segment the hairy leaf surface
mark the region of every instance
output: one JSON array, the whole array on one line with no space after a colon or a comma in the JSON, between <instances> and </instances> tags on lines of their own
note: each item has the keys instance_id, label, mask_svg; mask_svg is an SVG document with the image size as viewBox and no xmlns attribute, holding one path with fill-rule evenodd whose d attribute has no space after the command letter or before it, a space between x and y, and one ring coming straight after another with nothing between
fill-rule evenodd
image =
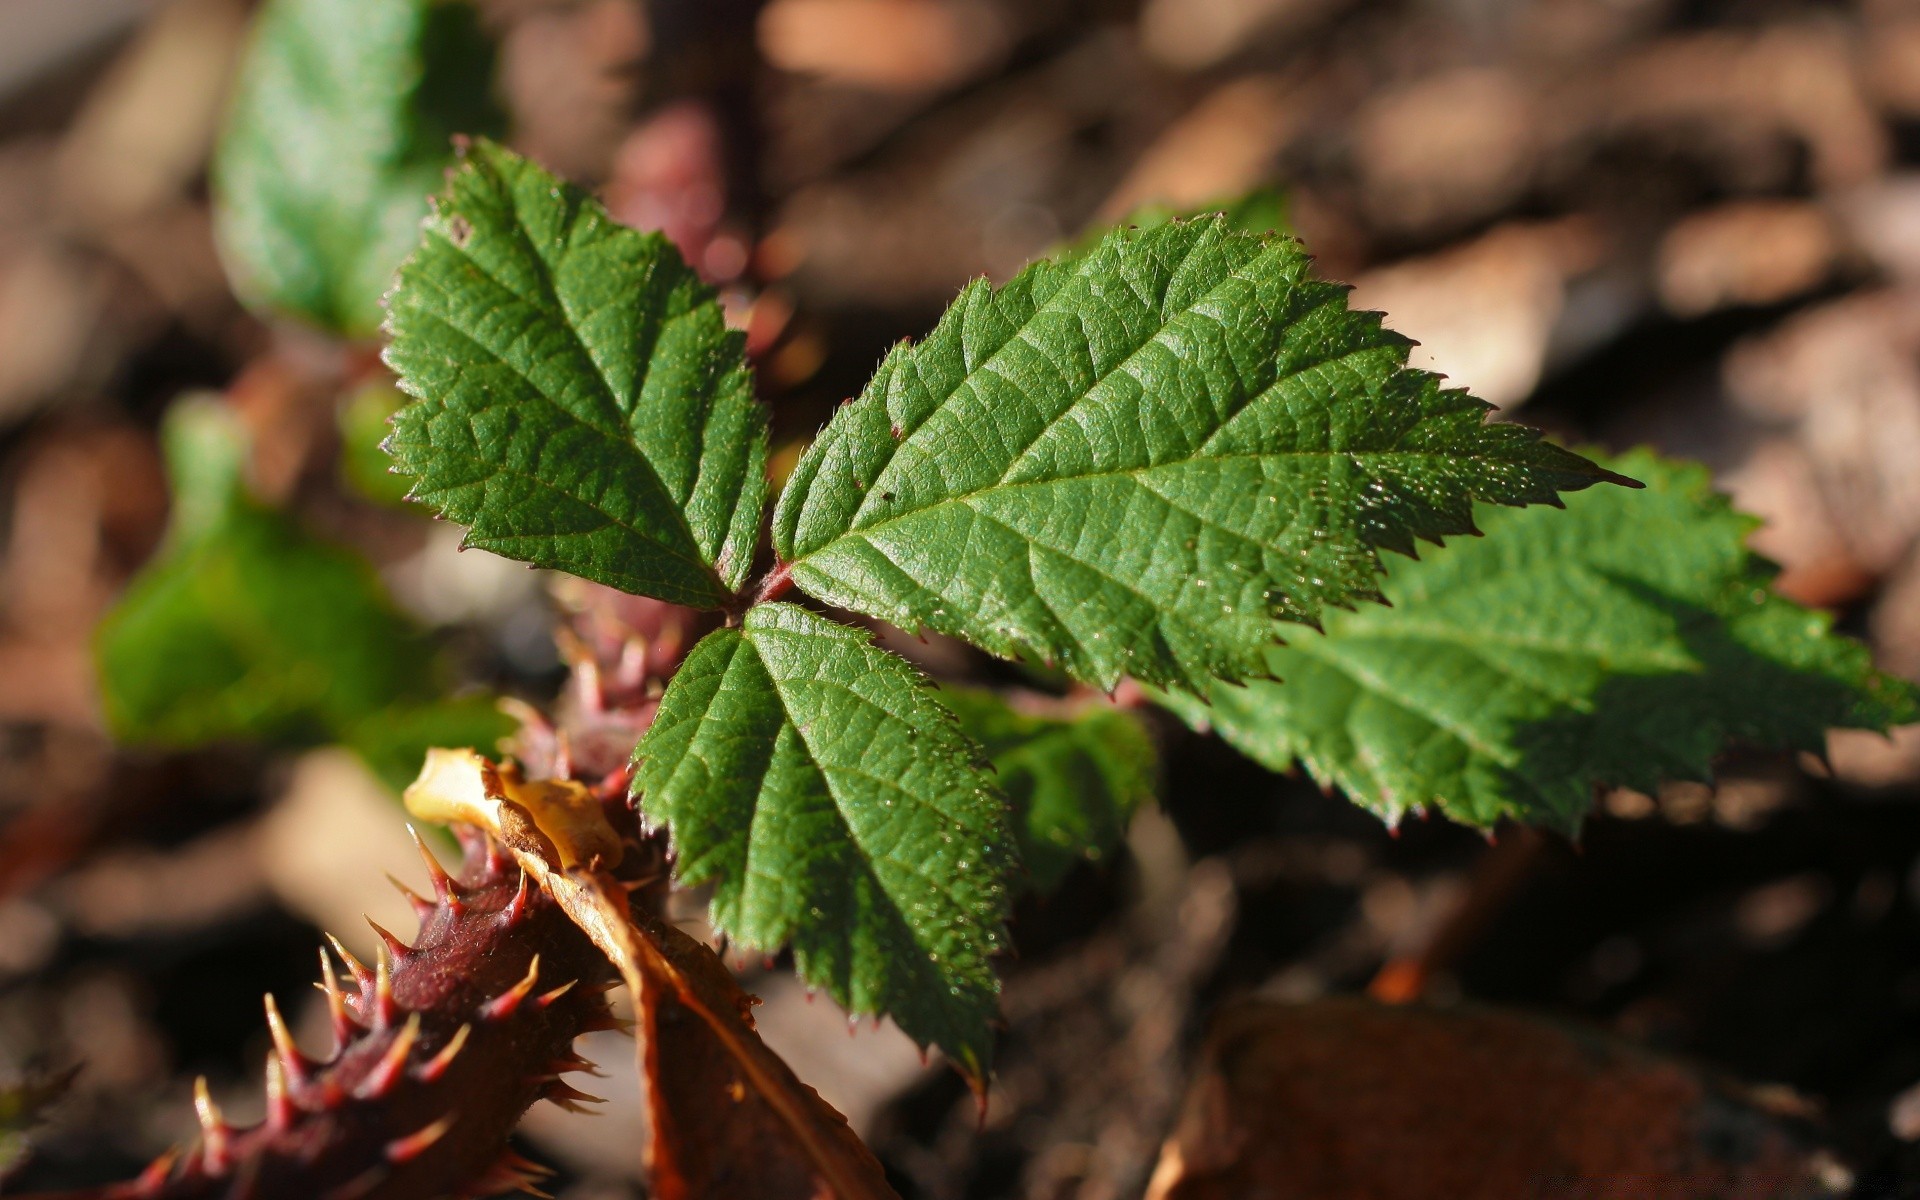
<instances>
[{"instance_id":1,"label":"hairy leaf surface","mask_svg":"<svg viewBox=\"0 0 1920 1200\"><path fill-rule=\"evenodd\" d=\"M418 225L452 155L452 135L494 132L504 124L490 97L492 53L470 4L436 0L271 0L263 5L238 79L230 119L215 160L216 222L223 255L240 295L267 309L300 317L335 333L363 338L377 332L381 298L418 235Z\"/></svg>"},{"instance_id":2,"label":"hairy leaf surface","mask_svg":"<svg viewBox=\"0 0 1920 1200\"><path fill-rule=\"evenodd\" d=\"M824 600L909 628L928 626L1000 654L1056 661L1077 678L1110 687L1124 674L1200 693L1212 678L1262 677L1280 620L1314 623L1329 608L1378 597L1379 552L1472 530L1472 502L1549 503L1608 474L1517 426L1485 423L1486 405L1405 366L1408 340L1382 327L1378 315L1348 311L1343 287L1310 279L1307 256L1292 239L1234 234L1220 217L1112 233L1092 254L1030 267L1001 289L971 284L924 342L891 351L861 397L840 409L788 481L774 520L774 547L799 586Z\"/></svg>"},{"instance_id":3,"label":"hairy leaf surface","mask_svg":"<svg viewBox=\"0 0 1920 1200\"><path fill-rule=\"evenodd\" d=\"M619 226L593 198L495 144L475 144L438 203L390 301L388 361L415 400L398 413L386 448L415 483L411 495L472 528L467 543L637 594L699 607L718 607L737 590L749 569L764 505L765 422L745 365L743 336L726 328L719 304L663 236Z\"/></svg>"},{"instance_id":4,"label":"hairy leaf surface","mask_svg":"<svg viewBox=\"0 0 1920 1200\"><path fill-rule=\"evenodd\" d=\"M1018 710L985 689L947 685L939 693L969 735L981 744L1010 803L1013 825L1033 887L1042 892L1053 890L1078 861L1100 859L1123 838L1133 811L1153 798L1157 767L1153 743L1137 715L1102 705L1068 716L1044 716Z\"/></svg>"},{"instance_id":5,"label":"hairy leaf surface","mask_svg":"<svg viewBox=\"0 0 1920 1200\"><path fill-rule=\"evenodd\" d=\"M645 819L670 828L682 884L713 884L712 923L736 942L770 952L790 943L800 974L853 1012L887 1013L916 1041L940 1044L966 1072L979 1076L986 1058L998 984L987 960L1002 943L1013 851L1002 798L979 762L979 751L908 663L873 646L866 635L790 605L765 603L748 611L740 628L716 631L696 646L671 683L639 751L638 795Z\"/></svg>"},{"instance_id":6,"label":"hairy leaf surface","mask_svg":"<svg viewBox=\"0 0 1920 1200\"><path fill-rule=\"evenodd\" d=\"M1831 620L1769 591L1773 569L1744 546L1756 523L1714 492L1707 471L1637 451L1612 464L1649 484L1646 493L1603 488L1568 500L1567 513L1486 510L1478 515L1488 536L1422 560L1393 562L1384 589L1392 606L1329 614L1323 634L1304 631L1268 655L1275 681L1213 688L1211 709L1187 698L1175 703L1191 720L1210 722L1229 742L1275 770L1300 760L1314 777L1389 818L1430 805L1461 821L1487 826L1503 816L1576 828L1601 784L1652 790L1664 779L1707 779L1713 759L1731 740L1770 748L1820 750L1828 727L1884 728L1920 717L1912 686L1873 671L1866 647L1831 632Z\"/></svg>"}]
</instances>

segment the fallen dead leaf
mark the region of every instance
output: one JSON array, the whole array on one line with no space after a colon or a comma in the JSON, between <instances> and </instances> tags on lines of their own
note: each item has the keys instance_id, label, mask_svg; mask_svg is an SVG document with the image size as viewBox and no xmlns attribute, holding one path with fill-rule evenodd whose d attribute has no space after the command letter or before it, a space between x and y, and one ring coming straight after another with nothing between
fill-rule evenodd
<instances>
[{"instance_id":1,"label":"fallen dead leaf","mask_svg":"<svg viewBox=\"0 0 1920 1200\"><path fill-rule=\"evenodd\" d=\"M1830 277L1841 260L1841 245L1832 221L1819 206L1802 201L1752 200L1726 204L1685 218L1664 235L1658 253L1657 280L1660 299L1669 312L1686 319L1728 307L1776 304L1816 288Z\"/></svg>"},{"instance_id":2,"label":"fallen dead leaf","mask_svg":"<svg viewBox=\"0 0 1920 1200\"><path fill-rule=\"evenodd\" d=\"M1142 206L1153 202L1184 210L1245 193L1271 178L1275 157L1299 127L1304 112L1288 81L1276 76L1251 75L1220 86L1156 139L1102 205L1097 220L1111 222L1120 221Z\"/></svg>"},{"instance_id":3,"label":"fallen dead leaf","mask_svg":"<svg viewBox=\"0 0 1920 1200\"><path fill-rule=\"evenodd\" d=\"M1346 998L1306 1004L1250 1003L1228 1008L1215 1025L1199 1072L1148 1191L1148 1200L1296 1200L1333 1196L1389 1200L1505 1200L1632 1197L1642 1200L1712 1196L1725 1200L1808 1200L1842 1193L1847 1173L1800 1134L1791 1120L1688 1067L1611 1038L1508 1012L1392 1007Z\"/></svg>"},{"instance_id":4,"label":"fallen dead leaf","mask_svg":"<svg viewBox=\"0 0 1920 1200\"><path fill-rule=\"evenodd\" d=\"M1569 281L1598 263L1608 248L1591 224L1577 217L1551 222L1506 224L1475 240L1431 256L1403 261L1365 274L1357 280L1350 304L1356 309L1383 309L1388 326L1418 341L1410 361L1413 366L1433 370L1499 408L1512 409L1529 399L1546 369L1555 328L1565 310Z\"/></svg>"},{"instance_id":5,"label":"fallen dead leaf","mask_svg":"<svg viewBox=\"0 0 1920 1200\"><path fill-rule=\"evenodd\" d=\"M640 1070L648 1095L650 1130L646 1159L653 1195L664 1200L815 1200L897 1200L879 1165L844 1120L760 1041L750 1014L755 1000L741 989L714 951L630 901L629 885L645 881L618 879L592 849L610 830L594 830L577 804L552 811L543 798L567 786L558 780L522 784L473 751L435 750L406 797L408 810L426 818L465 820L497 838L618 967L633 994L640 1019Z\"/></svg>"}]
</instances>

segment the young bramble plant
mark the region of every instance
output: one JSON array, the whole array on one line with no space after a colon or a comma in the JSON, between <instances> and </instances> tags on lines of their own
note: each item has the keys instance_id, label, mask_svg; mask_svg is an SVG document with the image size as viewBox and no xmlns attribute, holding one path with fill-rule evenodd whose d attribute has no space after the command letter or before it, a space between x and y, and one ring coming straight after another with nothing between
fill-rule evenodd
<instances>
[{"instance_id":1,"label":"young bramble plant","mask_svg":"<svg viewBox=\"0 0 1920 1200\"><path fill-rule=\"evenodd\" d=\"M1037 659L1106 689L1127 675L1189 693L1265 675L1283 627L1377 595L1378 552L1470 531L1473 503L1535 504L1617 476L1516 426L1486 424L1484 405L1405 365L1407 342L1307 274L1307 257L1289 237L1236 234L1215 218L1118 231L1064 264L1036 263L1002 288L972 284L924 343L896 348L802 458L773 509L771 569L748 579L763 514L764 419L752 397L740 338L664 238L615 226L594 200L499 146L481 141L465 154L390 298L388 361L415 400L397 415L388 448L420 499L470 527L469 544L668 601L727 610L732 619L689 655L636 754L635 799L645 819L670 831L680 882L713 884L714 927L740 945L772 953L791 945L800 974L852 1011L884 1014L977 1077L986 1064L997 987L988 959L999 948L1016 865L1002 799L979 753L914 669L846 626L772 597L791 585L818 600L910 629L930 627L999 654Z\"/></svg>"},{"instance_id":2,"label":"young bramble plant","mask_svg":"<svg viewBox=\"0 0 1920 1200\"><path fill-rule=\"evenodd\" d=\"M1134 715L1114 707L1018 711L990 690L935 685L854 621L935 632L1114 691L1124 679L1262 763L1295 762L1389 820L1433 807L1470 825L1508 818L1577 830L1598 787L1704 777L1728 741L1815 750L1830 726L1878 728L1916 719L1913 689L1873 671L1864 649L1768 589L1771 570L1744 547L1752 524L1712 493L1704 472L1641 452L1600 463L1490 421L1487 405L1406 364L1409 343L1312 271L1294 240L1259 228L1277 211L1269 198L1192 220L1161 212L961 295L926 338L887 353L869 384L840 408L769 497L767 423L745 354L713 294L660 234L623 228L592 197L495 143L476 140L456 164L417 234L422 178L443 168L447 131L484 131L484 64L455 50L472 38L471 11L438 0L269 0L220 157L222 247L254 302L345 337L366 336L383 282L411 243L388 299L386 361L409 397L384 443L412 498L467 527L466 544L712 616L680 659L628 765L584 770L537 713L497 765L471 749L437 749L406 793L420 819L447 820L463 832L466 857L458 884L437 872L414 945L364 979L324 1064L279 1045L269 1122L244 1134L211 1117L197 1151L117 1194L162 1198L243 1193L258 1178L286 1197L473 1195L526 1178L504 1137L533 1098L588 1100L556 1076L578 1068L567 1046L609 1019L597 987L618 974L632 989L647 1081L654 1194L762 1198L892 1195L873 1156L753 1033L749 1000L705 945L659 916L667 873L710 890L710 921L734 946L776 955L853 1014L885 1015L984 1087L1012 899L1112 847L1153 787L1153 744ZM355 745L391 779L418 769L421 749L488 745L504 730L471 702L445 702L417 633L389 608L368 571L247 495L241 441L200 405L172 419L176 514L168 547L104 626L98 646L115 729L169 745L236 735Z\"/></svg>"}]
</instances>

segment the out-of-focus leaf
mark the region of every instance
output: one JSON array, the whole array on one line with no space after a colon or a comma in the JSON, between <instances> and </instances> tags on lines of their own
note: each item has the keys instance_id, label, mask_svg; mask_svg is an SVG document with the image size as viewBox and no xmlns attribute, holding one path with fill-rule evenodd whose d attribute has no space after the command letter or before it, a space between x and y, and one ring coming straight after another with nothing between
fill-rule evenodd
<instances>
[{"instance_id":1,"label":"out-of-focus leaf","mask_svg":"<svg viewBox=\"0 0 1920 1200\"><path fill-rule=\"evenodd\" d=\"M631 902L626 877L613 873L606 856L581 854L582 845L613 835L610 827L589 830L571 805L557 812L541 799L540 782L513 781L478 754L437 751L405 798L410 811L425 820L463 820L493 835L616 964L631 990L642 1026L638 1046L650 1117L646 1156L652 1195L670 1200L898 1200L875 1159L836 1112L759 1039L750 1013L755 999L742 991L713 951Z\"/></svg>"},{"instance_id":2,"label":"out-of-focus leaf","mask_svg":"<svg viewBox=\"0 0 1920 1200\"><path fill-rule=\"evenodd\" d=\"M237 81L231 114L214 162L216 230L238 293L263 309L296 316L337 334L365 338L379 329L381 297L414 241L430 195L452 157L452 135L495 133L504 123L490 95L493 53L471 5L453 0L267 0L259 14Z\"/></svg>"},{"instance_id":3,"label":"out-of-focus leaf","mask_svg":"<svg viewBox=\"0 0 1920 1200\"><path fill-rule=\"evenodd\" d=\"M1157 764L1152 741L1138 716L1120 709L1096 705L1070 717L1039 716L1017 710L997 695L984 689L947 685L939 693L966 731L983 746L1009 802L1013 824L1034 889L1050 892L1077 862L1099 859L1122 839L1133 811L1153 798Z\"/></svg>"},{"instance_id":4,"label":"out-of-focus leaf","mask_svg":"<svg viewBox=\"0 0 1920 1200\"><path fill-rule=\"evenodd\" d=\"M46 1111L66 1094L81 1068L76 1066L63 1070L29 1070L17 1078L0 1085L0 1182L4 1182L6 1175L23 1162L30 1151L29 1132L44 1119Z\"/></svg>"},{"instance_id":5,"label":"out-of-focus leaf","mask_svg":"<svg viewBox=\"0 0 1920 1200\"><path fill-rule=\"evenodd\" d=\"M365 498L380 504L398 507L403 505L412 481L394 470L393 461L380 447L390 431L390 420L408 398L395 387L382 383L369 385L354 391L338 412L338 428L341 440L340 473L347 486Z\"/></svg>"},{"instance_id":6,"label":"out-of-focus leaf","mask_svg":"<svg viewBox=\"0 0 1920 1200\"><path fill-rule=\"evenodd\" d=\"M410 779L426 745L454 740L488 745L510 727L482 701L443 702L443 673L427 637L392 606L371 567L355 553L307 534L293 518L253 501L240 478L245 440L231 411L211 400L193 399L174 406L164 433L179 505L167 541L102 622L95 639L103 703L114 734L131 743L186 747L225 739L305 744L344 739L362 748L385 778Z\"/></svg>"},{"instance_id":7,"label":"out-of-focus leaf","mask_svg":"<svg viewBox=\"0 0 1920 1200\"><path fill-rule=\"evenodd\" d=\"M492 753L501 740L514 734L516 722L501 710L495 698L484 694L393 705L365 718L338 734L343 742L360 756L381 780L398 792L405 788L420 772L423 751L436 747L457 747Z\"/></svg>"},{"instance_id":8,"label":"out-of-focus leaf","mask_svg":"<svg viewBox=\"0 0 1920 1200\"><path fill-rule=\"evenodd\" d=\"M1211 1033L1184 1108L1148 1189L1147 1200L1321 1200L1326 1197L1366 1197L1370 1200L1560 1200L1577 1197L1647 1200L1819 1200L1842 1192L1832 1181L1832 1160L1797 1122L1775 1114L1731 1085L1625 1042L1499 1010L1435 1010L1340 999L1303 1005L1244 1003L1224 1010Z\"/></svg>"}]
</instances>

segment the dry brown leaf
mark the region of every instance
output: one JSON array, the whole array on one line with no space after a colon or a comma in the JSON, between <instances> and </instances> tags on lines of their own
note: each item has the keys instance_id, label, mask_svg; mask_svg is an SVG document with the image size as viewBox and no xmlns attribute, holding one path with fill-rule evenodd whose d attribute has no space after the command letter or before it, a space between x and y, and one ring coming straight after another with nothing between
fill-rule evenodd
<instances>
[{"instance_id":1,"label":"dry brown leaf","mask_svg":"<svg viewBox=\"0 0 1920 1200\"><path fill-rule=\"evenodd\" d=\"M435 750L405 798L409 811L424 819L464 821L486 830L509 850L536 884L548 892L620 969L640 1015L640 1070L648 1092L651 1132L646 1161L654 1195L662 1200L898 1200L878 1163L839 1114L798 1078L755 1032L749 996L710 948L630 902L628 889L607 867L607 855L594 852L615 834L602 816L573 797L558 805L550 801L580 786L562 781L523 782L471 750Z\"/></svg>"},{"instance_id":2,"label":"dry brown leaf","mask_svg":"<svg viewBox=\"0 0 1920 1200\"><path fill-rule=\"evenodd\" d=\"M1825 284L1842 262L1842 246L1832 219L1819 205L1800 201L1767 199L1738 201L1689 215L1666 232L1660 244L1656 269L1658 294L1666 310L1685 319L1730 307L1779 304Z\"/></svg>"},{"instance_id":3,"label":"dry brown leaf","mask_svg":"<svg viewBox=\"0 0 1920 1200\"><path fill-rule=\"evenodd\" d=\"M1330 1196L1393 1200L1515 1200L1631 1196L1641 1200L1711 1196L1729 1200L1810 1200L1844 1191L1846 1171L1798 1137L1790 1121L1687 1067L1610 1038L1507 1012L1382 1006L1355 998L1303 1004L1250 1003L1226 1010L1210 1035L1206 1056L1149 1189L1148 1200L1301 1200Z\"/></svg>"}]
</instances>

